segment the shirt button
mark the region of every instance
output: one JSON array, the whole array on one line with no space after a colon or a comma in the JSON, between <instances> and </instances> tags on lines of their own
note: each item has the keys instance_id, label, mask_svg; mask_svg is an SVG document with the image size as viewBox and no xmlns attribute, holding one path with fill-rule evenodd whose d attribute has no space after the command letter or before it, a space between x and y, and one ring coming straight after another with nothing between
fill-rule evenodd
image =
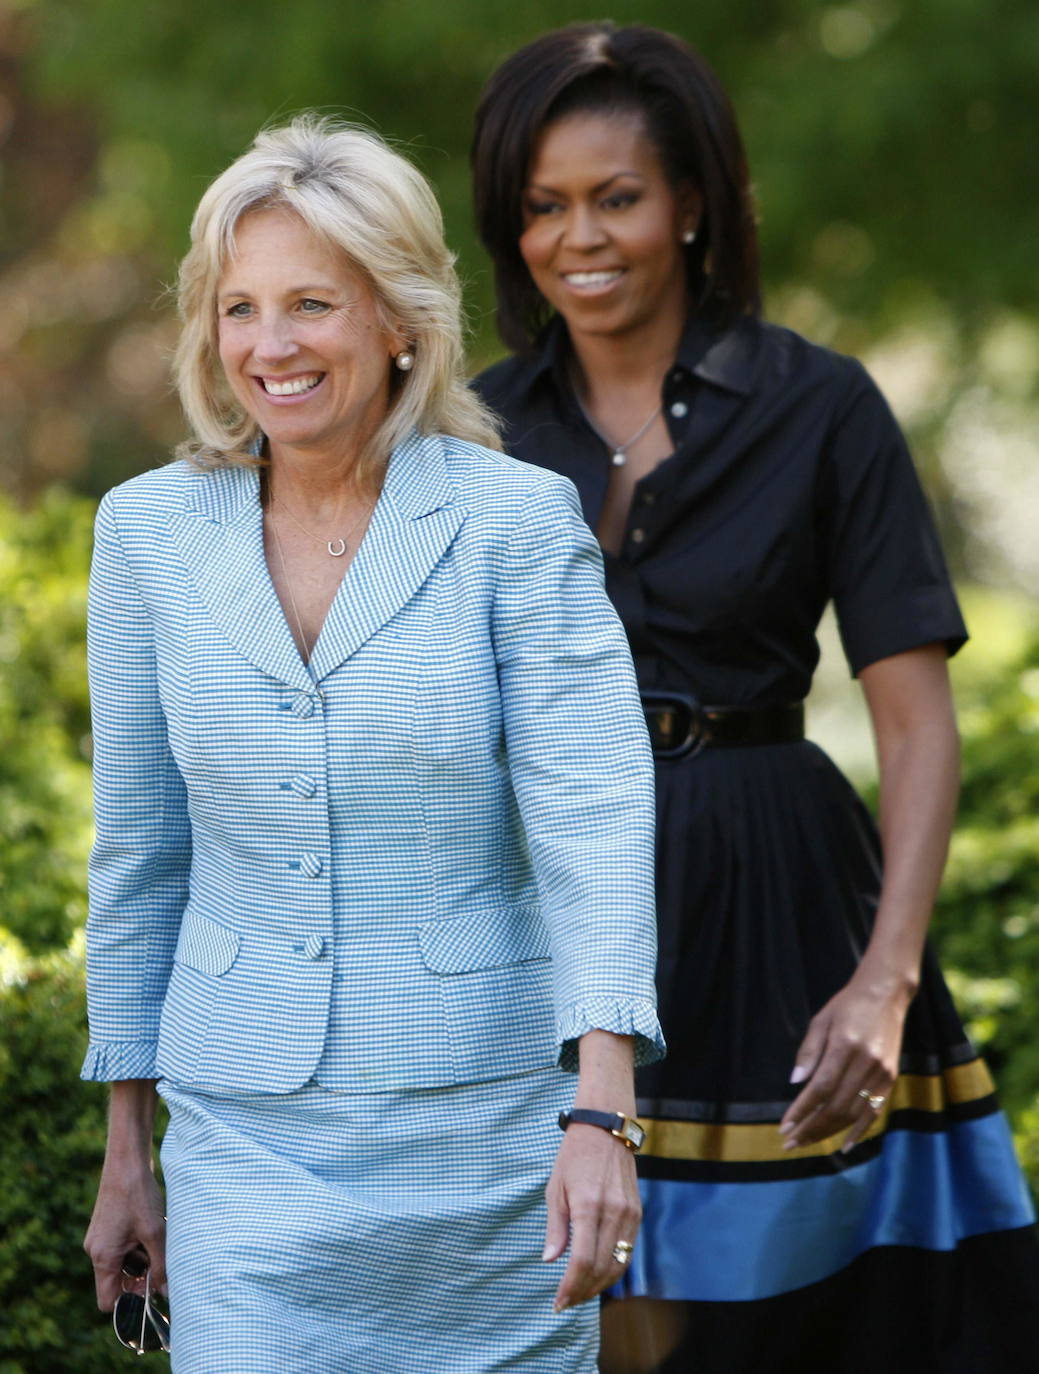
<instances>
[{"instance_id":1,"label":"shirt button","mask_svg":"<svg viewBox=\"0 0 1039 1374\"><path fill-rule=\"evenodd\" d=\"M314 796L317 790L317 783L311 776L303 774L298 774L291 779L289 786L292 791L301 797L310 798Z\"/></svg>"},{"instance_id":2,"label":"shirt button","mask_svg":"<svg viewBox=\"0 0 1039 1374\"><path fill-rule=\"evenodd\" d=\"M632 530L630 538L633 543L640 544L645 540L645 532L642 528L637 528Z\"/></svg>"},{"instance_id":3,"label":"shirt button","mask_svg":"<svg viewBox=\"0 0 1039 1374\"><path fill-rule=\"evenodd\" d=\"M321 859L316 855L310 852L305 852L300 857L300 868L303 874L309 878L314 878L320 875L323 869L323 865Z\"/></svg>"},{"instance_id":4,"label":"shirt button","mask_svg":"<svg viewBox=\"0 0 1039 1374\"><path fill-rule=\"evenodd\" d=\"M313 714L315 708L313 700L306 693L299 693L293 700L291 708L293 713L297 718L304 719L310 718Z\"/></svg>"},{"instance_id":5,"label":"shirt button","mask_svg":"<svg viewBox=\"0 0 1039 1374\"><path fill-rule=\"evenodd\" d=\"M670 407L670 414L674 417L680 419L685 417L688 413L689 406L684 402L680 401L676 401Z\"/></svg>"},{"instance_id":6,"label":"shirt button","mask_svg":"<svg viewBox=\"0 0 1039 1374\"><path fill-rule=\"evenodd\" d=\"M643 504L650 506L654 504L657 498L655 492L645 492L641 494L640 499Z\"/></svg>"},{"instance_id":7,"label":"shirt button","mask_svg":"<svg viewBox=\"0 0 1039 1374\"><path fill-rule=\"evenodd\" d=\"M325 951L325 941L323 937L312 933L307 939L303 947L303 951L308 958L312 960L317 960L321 958Z\"/></svg>"}]
</instances>

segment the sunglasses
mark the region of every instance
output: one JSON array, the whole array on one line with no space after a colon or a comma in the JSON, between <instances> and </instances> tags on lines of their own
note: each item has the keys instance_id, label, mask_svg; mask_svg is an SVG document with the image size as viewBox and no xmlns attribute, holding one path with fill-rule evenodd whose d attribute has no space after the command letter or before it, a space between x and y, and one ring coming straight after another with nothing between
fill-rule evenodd
<instances>
[{"instance_id":1,"label":"sunglasses","mask_svg":"<svg viewBox=\"0 0 1039 1374\"><path fill-rule=\"evenodd\" d=\"M133 1250L124 1257L122 1269L125 1290L118 1297L113 1312L113 1330L121 1344L141 1355L151 1351L170 1351L170 1321L162 1298L151 1292L148 1256L142 1250ZM126 1289L126 1280L137 1280L144 1277L144 1294Z\"/></svg>"}]
</instances>

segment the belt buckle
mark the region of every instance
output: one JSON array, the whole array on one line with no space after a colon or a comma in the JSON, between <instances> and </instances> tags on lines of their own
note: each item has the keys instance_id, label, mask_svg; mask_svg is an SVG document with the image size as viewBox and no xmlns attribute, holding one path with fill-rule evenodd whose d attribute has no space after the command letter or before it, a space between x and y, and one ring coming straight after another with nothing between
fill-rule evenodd
<instances>
[{"instance_id":1,"label":"belt buckle","mask_svg":"<svg viewBox=\"0 0 1039 1374\"><path fill-rule=\"evenodd\" d=\"M641 695L644 710L657 712L656 729L650 727L654 757L668 759L693 757L701 751L709 741L710 735L708 722L703 708L695 698L682 693L643 691ZM657 738L664 737L658 745Z\"/></svg>"}]
</instances>

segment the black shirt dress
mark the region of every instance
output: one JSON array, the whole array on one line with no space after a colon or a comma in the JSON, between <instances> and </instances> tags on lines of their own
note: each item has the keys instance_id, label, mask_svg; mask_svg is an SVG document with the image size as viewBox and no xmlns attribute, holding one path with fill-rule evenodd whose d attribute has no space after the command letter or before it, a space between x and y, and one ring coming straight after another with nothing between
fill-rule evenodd
<instances>
[{"instance_id":1,"label":"black shirt dress","mask_svg":"<svg viewBox=\"0 0 1039 1374\"><path fill-rule=\"evenodd\" d=\"M907 1020L900 1077L873 1130L846 1155L839 1137L786 1154L776 1125L796 1092L788 1078L810 1018L851 976L869 938L882 878L880 844L871 817L842 774L816 745L799 742L717 748L657 762L659 995L669 1058L639 1074L639 1110L649 1136L639 1163L645 1215L639 1243L620 1293L689 1302L689 1338L665 1368L702 1374L780 1371L1017 1371L1020 1349L1038 1349L1039 1273L1031 1204L986 1070L968 1041L930 950ZM818 660L817 626L832 599L852 674L877 660L938 641L954 654L967 637L932 521L903 438L882 396L859 363L749 317L723 333L691 321L661 395L674 453L637 484L621 550L605 556L606 586L624 622L643 692L679 692L709 706L760 708L799 702L807 695ZM508 451L572 479L592 529L598 524L609 480L610 453L585 421L567 380L567 332L556 319L532 358L510 358L483 372L474 385L505 421Z\"/></svg>"}]
</instances>

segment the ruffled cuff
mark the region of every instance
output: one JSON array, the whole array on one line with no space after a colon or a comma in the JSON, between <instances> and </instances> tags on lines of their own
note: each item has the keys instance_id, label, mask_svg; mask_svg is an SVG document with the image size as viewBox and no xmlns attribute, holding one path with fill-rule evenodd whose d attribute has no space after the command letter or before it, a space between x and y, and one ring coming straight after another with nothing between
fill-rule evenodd
<instances>
[{"instance_id":1,"label":"ruffled cuff","mask_svg":"<svg viewBox=\"0 0 1039 1374\"><path fill-rule=\"evenodd\" d=\"M130 1042L112 1042L89 1045L80 1076L83 1080L107 1082L135 1079L154 1079L159 1077L155 1064L157 1048L157 1040Z\"/></svg>"},{"instance_id":2,"label":"ruffled cuff","mask_svg":"<svg viewBox=\"0 0 1039 1374\"><path fill-rule=\"evenodd\" d=\"M653 1002L633 999L618 1000L614 997L604 996L572 1004L558 1020L557 1027L558 1061L561 1068L572 1073L579 1069L577 1040L588 1032L596 1029L635 1037L635 1067L655 1062L666 1054L666 1047Z\"/></svg>"}]
</instances>

